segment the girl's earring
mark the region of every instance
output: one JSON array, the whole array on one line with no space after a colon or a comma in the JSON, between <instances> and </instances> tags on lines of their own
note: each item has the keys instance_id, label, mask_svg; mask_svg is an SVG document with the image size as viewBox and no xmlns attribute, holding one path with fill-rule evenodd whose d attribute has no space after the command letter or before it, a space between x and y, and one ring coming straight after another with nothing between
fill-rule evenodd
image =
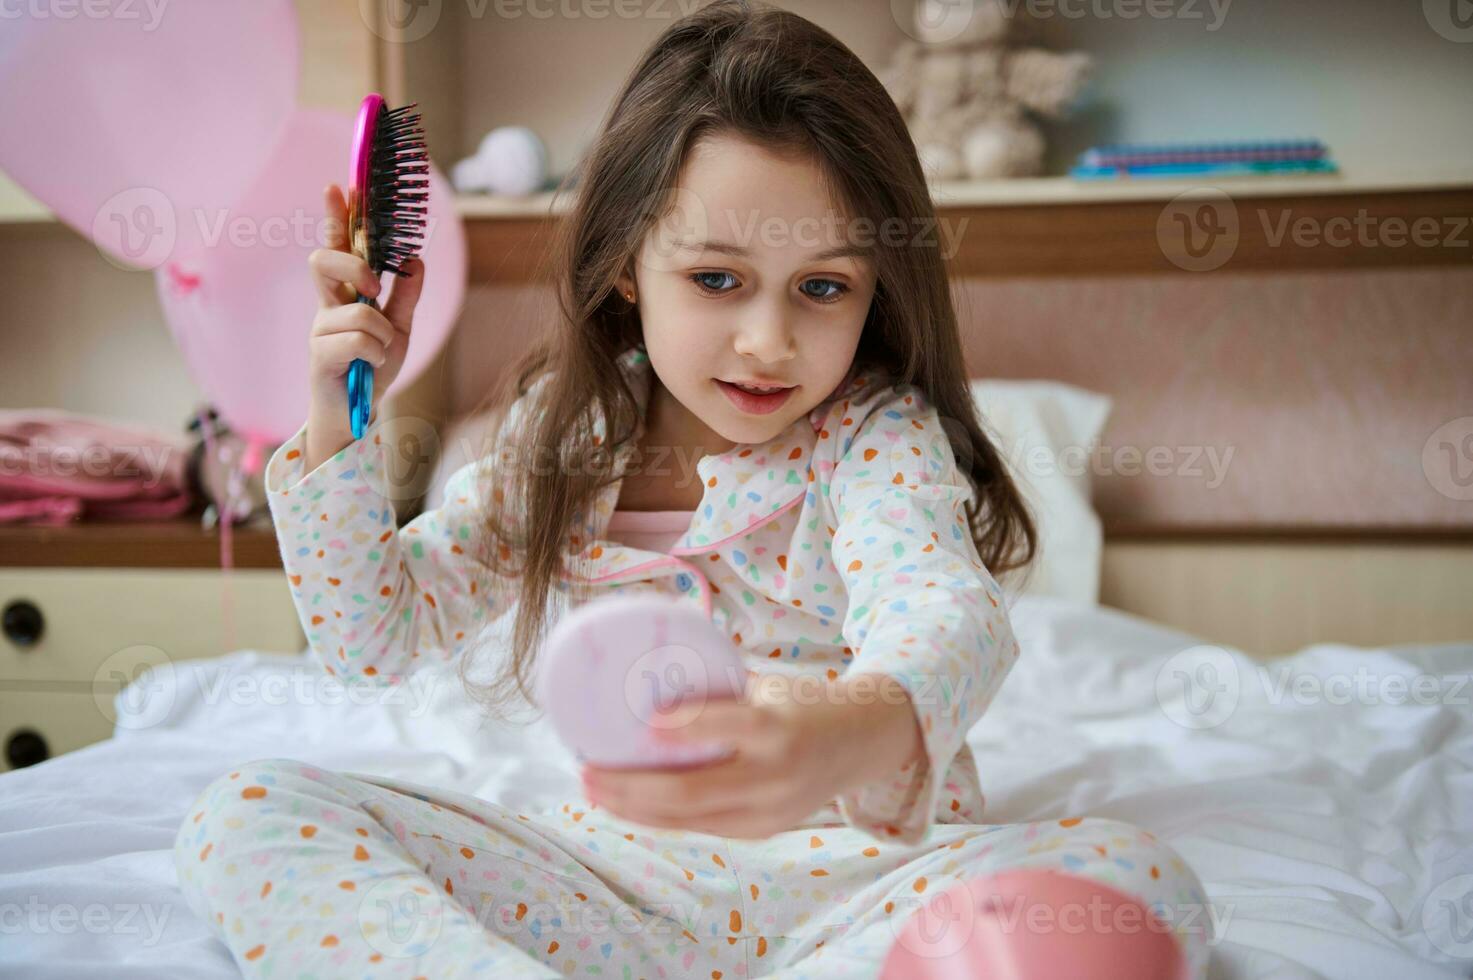
<instances>
[{"instance_id":1,"label":"girl's earring","mask_svg":"<svg viewBox=\"0 0 1473 980\"><path fill-rule=\"evenodd\" d=\"M624 295L627 301L633 303L634 299L634 294L632 290L630 291L626 291Z\"/></svg>"}]
</instances>

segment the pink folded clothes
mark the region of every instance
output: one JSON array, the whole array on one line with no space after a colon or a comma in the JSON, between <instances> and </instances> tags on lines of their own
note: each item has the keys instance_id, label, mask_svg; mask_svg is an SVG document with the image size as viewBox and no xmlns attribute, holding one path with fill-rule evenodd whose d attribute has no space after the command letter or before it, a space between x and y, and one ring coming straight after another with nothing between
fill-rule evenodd
<instances>
[{"instance_id":1,"label":"pink folded clothes","mask_svg":"<svg viewBox=\"0 0 1473 980\"><path fill-rule=\"evenodd\" d=\"M190 448L187 439L138 425L124 426L102 419L54 409L0 410L0 523L62 524L78 520L133 521L168 519L188 510L194 499L185 468Z\"/></svg>"}]
</instances>

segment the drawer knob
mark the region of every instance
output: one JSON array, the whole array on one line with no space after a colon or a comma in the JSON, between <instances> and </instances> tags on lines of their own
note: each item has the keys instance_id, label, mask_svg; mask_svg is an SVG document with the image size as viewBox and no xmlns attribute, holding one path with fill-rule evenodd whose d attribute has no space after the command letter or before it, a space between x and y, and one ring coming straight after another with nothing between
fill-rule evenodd
<instances>
[{"instance_id":1,"label":"drawer knob","mask_svg":"<svg viewBox=\"0 0 1473 980\"><path fill-rule=\"evenodd\" d=\"M13 770L37 764L47 760L50 756L49 747L41 734L31 729L18 729L6 739L5 750L6 761Z\"/></svg>"},{"instance_id":2,"label":"drawer knob","mask_svg":"<svg viewBox=\"0 0 1473 980\"><path fill-rule=\"evenodd\" d=\"M27 600L14 600L6 605L3 612L3 633L13 643L19 646L32 646L38 642L44 631L44 618L40 609L33 603Z\"/></svg>"}]
</instances>

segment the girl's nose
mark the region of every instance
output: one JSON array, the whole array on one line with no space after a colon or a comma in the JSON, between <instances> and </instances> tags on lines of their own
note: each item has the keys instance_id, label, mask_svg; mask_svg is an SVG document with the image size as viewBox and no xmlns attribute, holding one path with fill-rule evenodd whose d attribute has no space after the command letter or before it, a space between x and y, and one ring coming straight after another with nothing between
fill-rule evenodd
<instances>
[{"instance_id":1,"label":"girl's nose","mask_svg":"<svg viewBox=\"0 0 1473 980\"><path fill-rule=\"evenodd\" d=\"M770 364L792 359L795 355L792 332L783 316L773 309L759 305L751 311L738 330L734 343L735 352L745 358L752 358L764 364Z\"/></svg>"}]
</instances>

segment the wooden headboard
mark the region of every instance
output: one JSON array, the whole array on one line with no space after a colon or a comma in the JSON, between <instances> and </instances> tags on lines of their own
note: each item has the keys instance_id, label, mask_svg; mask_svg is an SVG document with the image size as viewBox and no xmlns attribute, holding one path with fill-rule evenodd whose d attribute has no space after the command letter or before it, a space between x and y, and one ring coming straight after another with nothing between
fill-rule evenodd
<instances>
[{"instance_id":1,"label":"wooden headboard","mask_svg":"<svg viewBox=\"0 0 1473 980\"><path fill-rule=\"evenodd\" d=\"M971 375L1057 378L1111 395L1115 406L1098 450L1089 457L1097 509L1105 526L1102 602L1262 655L1285 654L1317 640L1371 644L1473 640L1473 277L1473 269L1383 269L1376 270L1065 279L968 279L957 290Z\"/></svg>"}]
</instances>

